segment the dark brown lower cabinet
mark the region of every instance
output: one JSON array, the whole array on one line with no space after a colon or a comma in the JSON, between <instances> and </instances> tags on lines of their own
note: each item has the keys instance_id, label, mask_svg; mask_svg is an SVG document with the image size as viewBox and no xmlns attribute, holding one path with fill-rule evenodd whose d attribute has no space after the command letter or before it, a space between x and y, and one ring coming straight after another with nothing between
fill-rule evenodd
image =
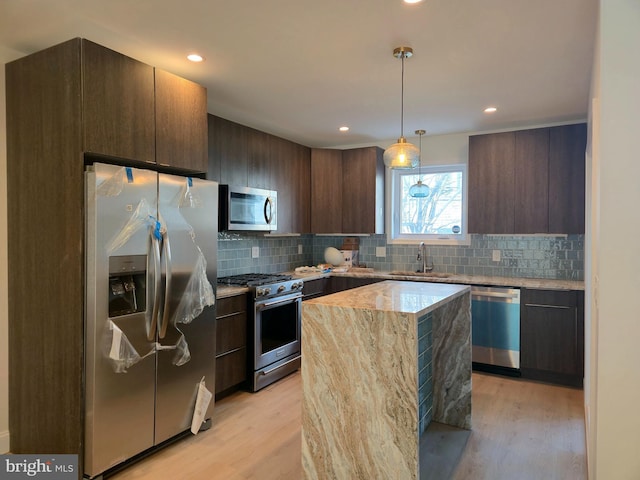
<instances>
[{"instance_id":1,"label":"dark brown lower cabinet","mask_svg":"<svg viewBox=\"0 0 640 480\"><path fill-rule=\"evenodd\" d=\"M339 277L333 276L329 278L328 293L334 293L363 286L383 281L383 279L368 278L354 277Z\"/></svg>"},{"instance_id":2,"label":"dark brown lower cabinet","mask_svg":"<svg viewBox=\"0 0 640 480\"><path fill-rule=\"evenodd\" d=\"M329 280L331 279L328 277L309 280L305 280L303 284L303 301L322 296L328 293Z\"/></svg>"},{"instance_id":3,"label":"dark brown lower cabinet","mask_svg":"<svg viewBox=\"0 0 640 480\"><path fill-rule=\"evenodd\" d=\"M521 377L578 387L582 387L584 368L584 291L570 291L521 289Z\"/></svg>"},{"instance_id":4,"label":"dark brown lower cabinet","mask_svg":"<svg viewBox=\"0 0 640 480\"><path fill-rule=\"evenodd\" d=\"M225 392L233 391L246 381L247 373L247 294L233 296L219 299L217 303L216 332L216 371L215 392L217 397L224 396Z\"/></svg>"}]
</instances>

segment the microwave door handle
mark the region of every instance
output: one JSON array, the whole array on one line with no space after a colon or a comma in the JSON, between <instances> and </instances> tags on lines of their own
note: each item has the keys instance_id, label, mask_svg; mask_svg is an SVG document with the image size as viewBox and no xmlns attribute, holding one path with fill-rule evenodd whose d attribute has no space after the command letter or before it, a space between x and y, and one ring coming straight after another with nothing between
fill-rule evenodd
<instances>
[{"instance_id":1,"label":"microwave door handle","mask_svg":"<svg viewBox=\"0 0 640 480\"><path fill-rule=\"evenodd\" d=\"M165 337L169 321L170 311L169 305L171 300L170 295L171 291L172 275L171 271L172 267L171 258L171 250L168 235L164 234L163 237L163 256L165 263L165 278L164 301L164 307L162 315L162 320L158 326L159 338L162 339Z\"/></svg>"},{"instance_id":2,"label":"microwave door handle","mask_svg":"<svg viewBox=\"0 0 640 480\"><path fill-rule=\"evenodd\" d=\"M273 208L272 199L269 197L267 197L264 204L264 217L267 224L271 224L273 217Z\"/></svg>"},{"instance_id":3,"label":"microwave door handle","mask_svg":"<svg viewBox=\"0 0 640 480\"><path fill-rule=\"evenodd\" d=\"M147 332L147 339L150 341L155 341L158 318L161 313L159 308L161 299L161 274L160 251L159 241L152 233L151 238L151 250L153 261L153 275L154 295L151 319L151 323L148 327Z\"/></svg>"}]
</instances>

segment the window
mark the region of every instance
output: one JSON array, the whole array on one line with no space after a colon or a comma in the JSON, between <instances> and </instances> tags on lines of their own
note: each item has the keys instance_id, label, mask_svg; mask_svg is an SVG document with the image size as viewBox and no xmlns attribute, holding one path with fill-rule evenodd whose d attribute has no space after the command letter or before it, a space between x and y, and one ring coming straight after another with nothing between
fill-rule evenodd
<instances>
[{"instance_id":1,"label":"window","mask_svg":"<svg viewBox=\"0 0 640 480\"><path fill-rule=\"evenodd\" d=\"M390 197L391 227L389 231L390 243L412 243L412 241L422 241L434 244L467 244L466 207L466 193L467 167L463 164L424 167L420 169L390 170L391 184ZM409 188L420 180L429 187L430 192L428 196L423 198L414 198L409 195Z\"/></svg>"}]
</instances>

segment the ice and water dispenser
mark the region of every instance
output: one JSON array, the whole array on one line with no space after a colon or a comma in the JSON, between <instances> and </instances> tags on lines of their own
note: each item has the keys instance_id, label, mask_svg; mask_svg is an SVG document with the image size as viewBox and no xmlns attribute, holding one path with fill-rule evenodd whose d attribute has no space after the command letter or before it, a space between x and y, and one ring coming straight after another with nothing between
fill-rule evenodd
<instances>
[{"instance_id":1,"label":"ice and water dispenser","mask_svg":"<svg viewBox=\"0 0 640 480\"><path fill-rule=\"evenodd\" d=\"M109 308L109 318L146 311L146 279L147 259L147 255L130 255L128 256L115 256L109 257Z\"/></svg>"}]
</instances>

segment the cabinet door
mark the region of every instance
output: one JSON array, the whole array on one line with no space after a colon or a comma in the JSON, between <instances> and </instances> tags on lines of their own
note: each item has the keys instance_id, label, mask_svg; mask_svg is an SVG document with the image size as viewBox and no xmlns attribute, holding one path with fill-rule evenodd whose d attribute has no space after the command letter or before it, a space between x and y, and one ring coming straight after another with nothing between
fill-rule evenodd
<instances>
[{"instance_id":1,"label":"cabinet door","mask_svg":"<svg viewBox=\"0 0 640 480\"><path fill-rule=\"evenodd\" d=\"M514 233L518 234L537 233L547 233L549 225L548 176L549 166L549 128L515 131L515 204Z\"/></svg>"},{"instance_id":2,"label":"cabinet door","mask_svg":"<svg viewBox=\"0 0 640 480\"><path fill-rule=\"evenodd\" d=\"M206 179L213 181L220 182L221 174L221 165L220 156L216 149L217 145L213 144L216 139L216 117L210 114L207 115L208 139L208 162Z\"/></svg>"},{"instance_id":3,"label":"cabinet door","mask_svg":"<svg viewBox=\"0 0 640 480\"><path fill-rule=\"evenodd\" d=\"M549 188L549 203L551 207L549 213L549 233L577 233L581 234L585 232L585 174L586 124L578 124L550 128Z\"/></svg>"},{"instance_id":4,"label":"cabinet door","mask_svg":"<svg viewBox=\"0 0 640 480\"><path fill-rule=\"evenodd\" d=\"M207 127L207 93L205 87L162 70L155 68L156 122L156 160L158 164L187 170L195 172L207 172L207 163L208 134Z\"/></svg>"},{"instance_id":5,"label":"cabinet door","mask_svg":"<svg viewBox=\"0 0 640 480\"><path fill-rule=\"evenodd\" d=\"M342 188L342 233L363 233L380 234L384 233L384 174L383 151L378 146L345 150L342 153L343 183Z\"/></svg>"},{"instance_id":6,"label":"cabinet door","mask_svg":"<svg viewBox=\"0 0 640 480\"><path fill-rule=\"evenodd\" d=\"M275 189L274 178L274 166L271 159L270 150L270 135L266 133L247 127L245 132L247 145L247 165L248 185L249 187L265 189Z\"/></svg>"},{"instance_id":7,"label":"cabinet door","mask_svg":"<svg viewBox=\"0 0 640 480\"><path fill-rule=\"evenodd\" d=\"M292 168L295 191L292 223L294 232L304 234L311 233L311 149L302 145L294 144L294 162Z\"/></svg>"},{"instance_id":8,"label":"cabinet door","mask_svg":"<svg viewBox=\"0 0 640 480\"><path fill-rule=\"evenodd\" d=\"M213 115L209 115L209 149L210 169L214 174L219 167L219 183L237 186L248 186L247 142L247 128L241 125Z\"/></svg>"},{"instance_id":9,"label":"cabinet door","mask_svg":"<svg viewBox=\"0 0 640 480\"><path fill-rule=\"evenodd\" d=\"M309 233L310 229L310 149L286 140L276 137L272 137L271 146L272 164L274 168L275 185L278 192L278 233Z\"/></svg>"},{"instance_id":10,"label":"cabinet door","mask_svg":"<svg viewBox=\"0 0 640 480\"><path fill-rule=\"evenodd\" d=\"M491 234L514 233L515 177L515 132L507 132L503 133L469 136L469 190L468 211L469 233L480 233Z\"/></svg>"},{"instance_id":11,"label":"cabinet door","mask_svg":"<svg viewBox=\"0 0 640 480\"><path fill-rule=\"evenodd\" d=\"M343 205L342 192L343 173L342 168L342 151L329 149L311 149L311 233L342 233L342 209Z\"/></svg>"},{"instance_id":12,"label":"cabinet door","mask_svg":"<svg viewBox=\"0 0 640 480\"><path fill-rule=\"evenodd\" d=\"M83 96L84 148L85 152L152 163L156 163L155 129L154 68L150 66L84 39L82 45L83 71Z\"/></svg>"},{"instance_id":13,"label":"cabinet door","mask_svg":"<svg viewBox=\"0 0 640 480\"><path fill-rule=\"evenodd\" d=\"M582 311L578 303L582 297L576 291L559 291L522 289L521 306L521 368L523 377L536 379L577 386L582 386L583 374L584 331Z\"/></svg>"},{"instance_id":14,"label":"cabinet door","mask_svg":"<svg viewBox=\"0 0 640 480\"><path fill-rule=\"evenodd\" d=\"M276 233L293 233L293 211L295 207L296 182L295 173L293 169L295 152L292 148L293 144L279 137L271 136L269 141L273 183L278 195L277 218L278 227Z\"/></svg>"}]
</instances>

